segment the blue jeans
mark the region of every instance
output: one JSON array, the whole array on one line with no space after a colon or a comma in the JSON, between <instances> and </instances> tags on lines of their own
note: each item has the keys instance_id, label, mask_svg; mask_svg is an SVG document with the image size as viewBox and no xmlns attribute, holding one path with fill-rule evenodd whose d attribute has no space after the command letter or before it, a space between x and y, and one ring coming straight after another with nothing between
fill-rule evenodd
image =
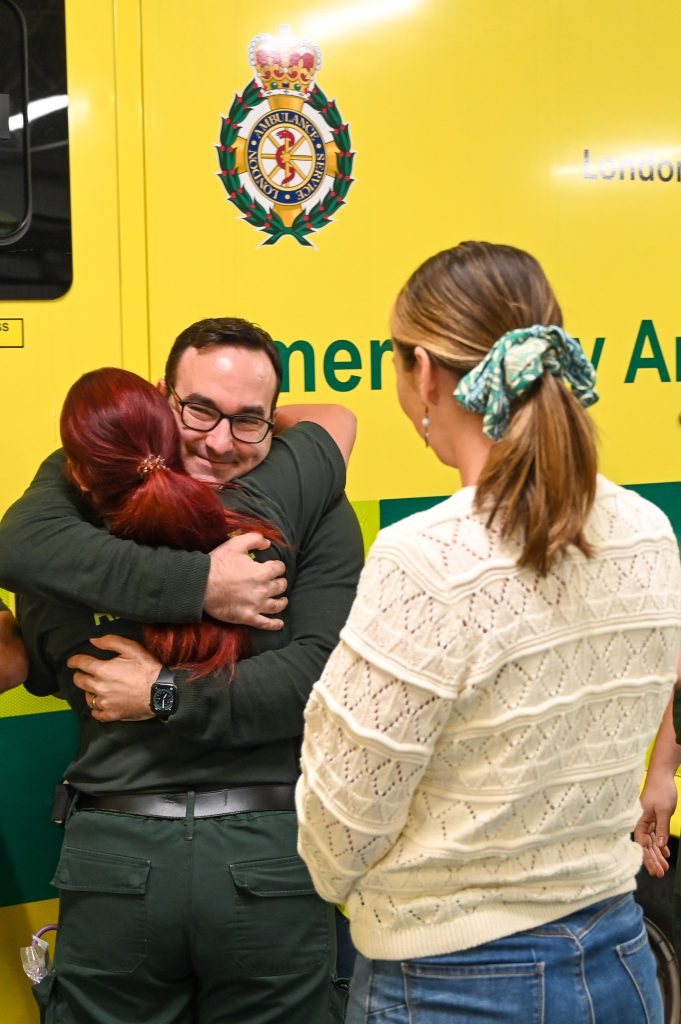
<instances>
[{"instance_id":1,"label":"blue jeans","mask_svg":"<svg viewBox=\"0 0 681 1024\"><path fill-rule=\"evenodd\" d=\"M351 985L346 1024L544 1024L663 1024L663 1012L654 959L649 947L640 909L629 894L602 901L558 921L457 953L400 961L370 960L358 955Z\"/></svg>"}]
</instances>

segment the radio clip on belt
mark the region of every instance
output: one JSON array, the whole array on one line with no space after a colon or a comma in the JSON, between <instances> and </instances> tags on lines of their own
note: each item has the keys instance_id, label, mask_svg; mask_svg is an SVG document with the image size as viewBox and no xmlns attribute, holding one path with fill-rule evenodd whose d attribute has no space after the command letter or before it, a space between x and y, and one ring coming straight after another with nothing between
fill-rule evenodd
<instances>
[{"instance_id":1,"label":"radio clip on belt","mask_svg":"<svg viewBox=\"0 0 681 1024\"><path fill-rule=\"evenodd\" d=\"M51 819L53 823L60 826L64 825L67 819L69 809L74 799L76 791L68 782L64 780L56 785L51 810Z\"/></svg>"}]
</instances>

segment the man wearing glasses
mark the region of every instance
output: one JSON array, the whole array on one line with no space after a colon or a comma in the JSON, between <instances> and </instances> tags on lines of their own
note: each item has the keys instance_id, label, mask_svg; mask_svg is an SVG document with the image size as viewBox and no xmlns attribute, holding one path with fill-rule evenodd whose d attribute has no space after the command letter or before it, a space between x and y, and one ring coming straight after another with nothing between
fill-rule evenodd
<instances>
[{"instance_id":1,"label":"man wearing glasses","mask_svg":"<svg viewBox=\"0 0 681 1024\"><path fill-rule=\"evenodd\" d=\"M328 1024L342 1019L342 993L333 984L334 912L317 897L297 852L293 788L297 776L303 706L347 616L361 564L362 546L357 521L343 492L346 460L354 439L354 417L339 407L310 407L316 422L302 422L272 439L282 363L268 334L242 320L210 320L193 325L180 335L170 353L162 388L178 418L186 470L220 489L225 499L274 523L286 539L286 546L261 552L270 562L253 563L244 550L254 539L234 538L230 556L144 548L82 522L55 455L45 463L27 494L8 512L0 530L2 583L42 598L74 601L137 621L197 621L203 609L228 621L266 622L268 629L254 632L254 656L240 663L231 682L223 674L193 683L162 666L136 641L115 634L115 622L90 615L88 636L117 657L100 661L94 648L70 658L76 684L87 691L93 720L121 735L120 777L103 782L79 753L68 769L68 778L81 794L70 817L56 880L62 894L62 914L49 1004L74 1023L128 1024L133 1019L155 1024ZM130 743L167 743L169 730L178 756L140 793L135 786ZM47 693L54 689L47 658L27 683L32 692ZM285 565L291 600L281 632L264 615L283 611L281 572ZM28 648L40 652L40 637L29 613L25 625ZM251 571L264 597L257 606L244 596ZM227 600L221 595L228 565L240 579ZM294 407L280 417L286 427L306 414ZM211 765L211 785L197 784ZM91 906L107 907L93 922ZM97 943L85 941L95 928Z\"/></svg>"}]
</instances>

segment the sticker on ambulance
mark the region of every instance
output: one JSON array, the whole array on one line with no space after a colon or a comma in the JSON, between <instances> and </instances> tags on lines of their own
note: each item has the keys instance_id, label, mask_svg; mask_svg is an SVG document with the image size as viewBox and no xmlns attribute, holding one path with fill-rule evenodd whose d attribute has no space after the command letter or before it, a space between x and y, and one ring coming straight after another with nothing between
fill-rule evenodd
<instances>
[{"instance_id":1,"label":"sticker on ambulance","mask_svg":"<svg viewBox=\"0 0 681 1024\"><path fill-rule=\"evenodd\" d=\"M258 35L249 46L249 60L255 76L234 100L227 116L223 115L218 150L219 173L229 199L243 215L243 219L268 236L263 244L272 245L288 234L305 246L312 246L309 236L325 227L344 204L353 180L352 171L355 154L351 148L349 125L344 123L335 100L328 99L315 80L322 62L319 46L307 39L295 39L285 25L278 36Z\"/></svg>"}]
</instances>

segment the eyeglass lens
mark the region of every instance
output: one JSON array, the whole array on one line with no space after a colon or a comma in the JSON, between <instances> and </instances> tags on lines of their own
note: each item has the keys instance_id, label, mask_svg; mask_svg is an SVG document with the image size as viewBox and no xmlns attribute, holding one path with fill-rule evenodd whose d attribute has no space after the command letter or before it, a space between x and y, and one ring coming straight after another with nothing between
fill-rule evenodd
<instances>
[{"instance_id":1,"label":"eyeglass lens","mask_svg":"<svg viewBox=\"0 0 681 1024\"><path fill-rule=\"evenodd\" d=\"M269 422L259 417L245 415L239 415L227 416L214 409L206 406L191 404L182 404L181 418L186 427L207 431L214 428L223 417L229 421L232 435L235 439L252 443L256 443L264 439L269 430Z\"/></svg>"}]
</instances>

